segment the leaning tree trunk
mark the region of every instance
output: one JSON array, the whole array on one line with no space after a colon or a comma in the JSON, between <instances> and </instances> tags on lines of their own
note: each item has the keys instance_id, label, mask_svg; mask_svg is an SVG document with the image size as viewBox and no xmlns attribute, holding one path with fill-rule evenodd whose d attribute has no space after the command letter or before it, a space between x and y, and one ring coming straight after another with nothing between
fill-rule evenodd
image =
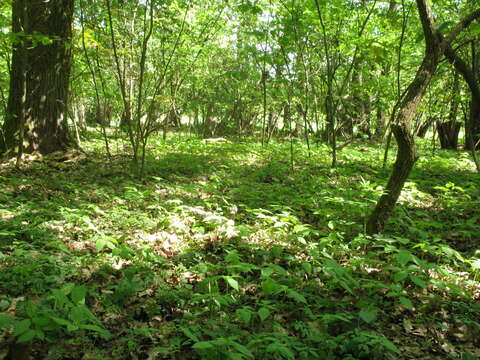
<instances>
[{"instance_id":1,"label":"leaning tree trunk","mask_svg":"<svg viewBox=\"0 0 480 360\"><path fill-rule=\"evenodd\" d=\"M7 108L7 114L3 128L4 137L0 142L0 152L30 152L35 151L45 154L60 150L65 150L70 143L66 121L67 113L67 105L71 59L71 49L70 42L72 33L71 28L73 12L73 0L57 0L53 1L35 0L14 0L12 6L12 31L17 34L24 34L13 46L10 90Z\"/></svg>"},{"instance_id":2,"label":"leaning tree trunk","mask_svg":"<svg viewBox=\"0 0 480 360\"><path fill-rule=\"evenodd\" d=\"M395 163L384 193L380 198L368 220L366 230L368 234L374 234L382 231L387 221L390 216L413 166L418 157L412 132L412 119L437 68L439 62L446 48L463 29L469 25L472 21L480 16L480 9L460 21L444 39L435 26L434 19L428 0L416 0L418 11L426 41L426 52L422 63L400 104L399 110L395 122L392 126L392 130L398 145L398 149Z\"/></svg>"}]
</instances>

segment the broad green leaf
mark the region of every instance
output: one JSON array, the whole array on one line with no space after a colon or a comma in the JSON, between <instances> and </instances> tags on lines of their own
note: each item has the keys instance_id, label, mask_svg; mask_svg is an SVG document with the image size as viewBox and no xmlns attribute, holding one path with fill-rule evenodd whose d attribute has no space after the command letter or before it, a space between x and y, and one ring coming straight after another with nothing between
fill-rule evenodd
<instances>
[{"instance_id":1,"label":"broad green leaf","mask_svg":"<svg viewBox=\"0 0 480 360\"><path fill-rule=\"evenodd\" d=\"M35 338L37 332L35 330L31 329L30 329L25 332L19 337L18 338L16 342L19 343L24 343L29 342L33 339Z\"/></svg>"},{"instance_id":2,"label":"broad green leaf","mask_svg":"<svg viewBox=\"0 0 480 360\"><path fill-rule=\"evenodd\" d=\"M404 266L411 261L413 261L413 256L410 251L404 250L400 250L395 256L398 263L402 266Z\"/></svg>"},{"instance_id":3,"label":"broad green leaf","mask_svg":"<svg viewBox=\"0 0 480 360\"><path fill-rule=\"evenodd\" d=\"M262 291L263 291L265 295L269 296L270 295L275 295L283 291L283 287L274 280L270 278L270 279L265 280L262 284Z\"/></svg>"},{"instance_id":4,"label":"broad green leaf","mask_svg":"<svg viewBox=\"0 0 480 360\"><path fill-rule=\"evenodd\" d=\"M82 304L71 309L69 316L70 318L76 325L85 323L88 319L88 312L85 311L85 308Z\"/></svg>"},{"instance_id":5,"label":"broad green leaf","mask_svg":"<svg viewBox=\"0 0 480 360\"><path fill-rule=\"evenodd\" d=\"M312 265L308 262L303 262L302 265L302 267L305 273L307 274L311 274L312 272Z\"/></svg>"},{"instance_id":6,"label":"broad green leaf","mask_svg":"<svg viewBox=\"0 0 480 360\"><path fill-rule=\"evenodd\" d=\"M425 281L418 277L414 275L410 275L410 278L412 282L423 289L427 288L426 287L426 285Z\"/></svg>"},{"instance_id":7,"label":"broad green leaf","mask_svg":"<svg viewBox=\"0 0 480 360\"><path fill-rule=\"evenodd\" d=\"M394 276L394 282L399 283L397 282L402 282L404 280L408 277L408 272L404 271L399 271L401 272L397 272Z\"/></svg>"},{"instance_id":8,"label":"broad green leaf","mask_svg":"<svg viewBox=\"0 0 480 360\"><path fill-rule=\"evenodd\" d=\"M252 311L246 308L242 308L235 311L237 315L242 321L244 323L247 325L250 323L252 314Z\"/></svg>"},{"instance_id":9,"label":"broad green leaf","mask_svg":"<svg viewBox=\"0 0 480 360\"><path fill-rule=\"evenodd\" d=\"M99 252L103 250L107 245L107 240L104 238L100 238L96 240L96 248L97 252Z\"/></svg>"},{"instance_id":10,"label":"broad green leaf","mask_svg":"<svg viewBox=\"0 0 480 360\"><path fill-rule=\"evenodd\" d=\"M367 323L371 323L375 321L377 318L377 316L375 312L373 311L367 310L363 310L359 312L359 317Z\"/></svg>"},{"instance_id":11,"label":"broad green leaf","mask_svg":"<svg viewBox=\"0 0 480 360\"><path fill-rule=\"evenodd\" d=\"M182 331L187 337L196 342L200 342L199 341L198 337L188 328L184 327L183 326Z\"/></svg>"},{"instance_id":12,"label":"broad green leaf","mask_svg":"<svg viewBox=\"0 0 480 360\"><path fill-rule=\"evenodd\" d=\"M239 285L238 283L234 278L230 277L225 277L225 278L227 282L231 287L237 291L239 291Z\"/></svg>"},{"instance_id":13,"label":"broad green leaf","mask_svg":"<svg viewBox=\"0 0 480 360\"><path fill-rule=\"evenodd\" d=\"M71 293L71 297L75 305L76 304L84 304L87 291L87 289L85 285L80 285L82 286L75 286L73 289Z\"/></svg>"},{"instance_id":14,"label":"broad green leaf","mask_svg":"<svg viewBox=\"0 0 480 360\"><path fill-rule=\"evenodd\" d=\"M30 319L23 319L25 320L16 321L15 323L15 327L14 336L18 336L24 333L28 330L30 329L31 321Z\"/></svg>"},{"instance_id":15,"label":"broad green leaf","mask_svg":"<svg viewBox=\"0 0 480 360\"><path fill-rule=\"evenodd\" d=\"M413 310L413 304L409 299L404 297L400 297L399 299L400 303L410 310Z\"/></svg>"},{"instance_id":16,"label":"broad green leaf","mask_svg":"<svg viewBox=\"0 0 480 360\"><path fill-rule=\"evenodd\" d=\"M264 307L259 309L258 314L262 322L266 320L270 315L271 314L268 308L267 308Z\"/></svg>"},{"instance_id":17,"label":"broad green leaf","mask_svg":"<svg viewBox=\"0 0 480 360\"><path fill-rule=\"evenodd\" d=\"M289 289L286 292L286 296L298 302L305 304L307 304L307 301L305 297L299 293L293 290Z\"/></svg>"}]
</instances>

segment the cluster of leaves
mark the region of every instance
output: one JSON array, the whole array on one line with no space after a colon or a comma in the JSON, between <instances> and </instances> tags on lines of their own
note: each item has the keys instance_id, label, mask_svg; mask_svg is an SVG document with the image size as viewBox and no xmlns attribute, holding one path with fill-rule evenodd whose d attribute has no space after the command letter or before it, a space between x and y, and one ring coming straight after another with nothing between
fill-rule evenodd
<instances>
[{"instance_id":1,"label":"cluster of leaves","mask_svg":"<svg viewBox=\"0 0 480 360\"><path fill-rule=\"evenodd\" d=\"M402 195L402 203L391 224L392 232L372 238L363 234L365 216L382 189L385 173L371 164L378 164L380 155L374 146L352 145L343 155L340 169L330 170L326 148L312 149L312 156L291 162L289 144L272 144L262 147L254 143L233 143L205 144L197 140L178 137L170 142L157 141L142 183L125 172L127 160L119 156L108 162L94 150L88 158L61 165L47 159L30 163L21 173L7 165L0 172L3 192L0 196L0 312L0 324L5 342L29 342L40 359L126 359L134 357L176 359L393 359L431 354L431 358L475 358L480 324L478 297L480 266L478 242L478 180L462 154L432 156L421 163ZM296 144L297 155L307 151L301 144ZM100 143L93 139L89 145L93 150Z\"/></svg>"}]
</instances>

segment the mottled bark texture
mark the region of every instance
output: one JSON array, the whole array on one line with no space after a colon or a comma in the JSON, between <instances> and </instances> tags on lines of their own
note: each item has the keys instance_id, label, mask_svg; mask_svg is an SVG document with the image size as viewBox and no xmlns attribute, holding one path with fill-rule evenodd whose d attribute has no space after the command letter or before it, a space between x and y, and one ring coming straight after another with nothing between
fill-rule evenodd
<instances>
[{"instance_id":1,"label":"mottled bark texture","mask_svg":"<svg viewBox=\"0 0 480 360\"><path fill-rule=\"evenodd\" d=\"M6 118L0 138L0 153L10 152L15 153L21 150L18 144L23 137L23 151L28 152L36 151L42 154L46 154L59 150L65 150L70 143L66 120L70 70L71 64L71 45L73 6L73 0L57 0L53 1L35 0L15 0L12 4L12 29L18 38L12 48L12 68Z\"/></svg>"},{"instance_id":2,"label":"mottled bark texture","mask_svg":"<svg viewBox=\"0 0 480 360\"><path fill-rule=\"evenodd\" d=\"M368 220L365 231L369 234L374 234L382 231L396 204L406 181L418 157L412 132L412 120L428 86L446 49L460 32L474 20L480 16L480 9L467 16L459 22L447 36L443 37L435 26L433 14L428 0L416 0L419 15L425 37L426 47L424 59L413 80L400 103L399 109L392 127L392 131L398 144L398 149L395 163L384 193L380 198Z\"/></svg>"}]
</instances>

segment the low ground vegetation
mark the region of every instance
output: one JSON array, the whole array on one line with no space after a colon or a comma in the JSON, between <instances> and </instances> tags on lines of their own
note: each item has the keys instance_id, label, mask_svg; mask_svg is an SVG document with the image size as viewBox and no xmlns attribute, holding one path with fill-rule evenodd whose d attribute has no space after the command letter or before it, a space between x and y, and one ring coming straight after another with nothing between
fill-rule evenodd
<instances>
[{"instance_id":1,"label":"low ground vegetation","mask_svg":"<svg viewBox=\"0 0 480 360\"><path fill-rule=\"evenodd\" d=\"M167 141L153 139L143 179L139 180L129 169L131 161L123 152L124 144L112 138L112 158L102 152L102 140L92 136L83 153L40 158L30 154L21 169L14 167L15 161L5 161L0 169L0 345L0 359L12 358L17 350L37 359L328 359L477 359L480 355L480 180L466 152L421 150L423 154L409 180L386 233L371 237L365 236L365 220L382 191L390 170L381 167L383 153L379 146L355 142L341 151L338 169L330 168L328 148L293 142L293 158L289 141L262 146L248 140L206 143L189 136L176 135Z\"/></svg>"}]
</instances>

